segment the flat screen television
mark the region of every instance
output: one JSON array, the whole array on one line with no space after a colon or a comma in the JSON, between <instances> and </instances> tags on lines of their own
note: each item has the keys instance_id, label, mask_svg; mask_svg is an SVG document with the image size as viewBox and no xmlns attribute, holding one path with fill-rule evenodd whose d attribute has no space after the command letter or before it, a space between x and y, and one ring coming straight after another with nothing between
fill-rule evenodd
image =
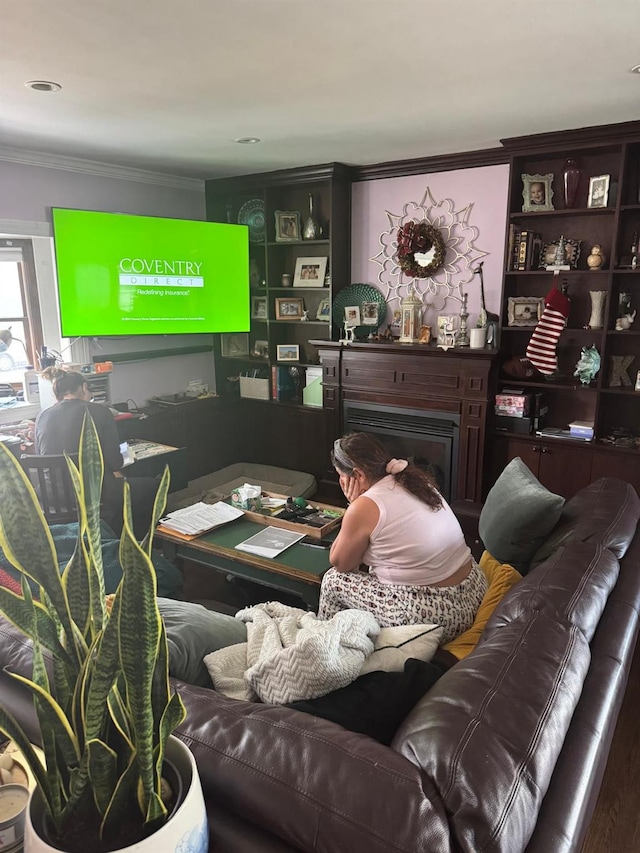
<instances>
[{"instance_id":1,"label":"flat screen television","mask_svg":"<svg viewBox=\"0 0 640 853\"><path fill-rule=\"evenodd\" d=\"M62 337L238 332L249 330L249 265L248 228L242 225L54 208L52 213Z\"/></svg>"}]
</instances>

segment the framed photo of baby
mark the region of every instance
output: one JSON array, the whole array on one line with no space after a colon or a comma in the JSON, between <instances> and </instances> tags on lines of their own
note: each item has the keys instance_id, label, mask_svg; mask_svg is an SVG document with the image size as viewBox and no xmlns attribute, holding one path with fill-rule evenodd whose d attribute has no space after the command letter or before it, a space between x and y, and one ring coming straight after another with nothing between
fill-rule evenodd
<instances>
[{"instance_id":1,"label":"framed photo of baby","mask_svg":"<svg viewBox=\"0 0 640 853\"><path fill-rule=\"evenodd\" d=\"M522 193L523 199L522 212L530 212L549 211L555 209L552 202L553 194L552 184L554 176L550 173L545 175L537 174L531 175L522 173L523 189Z\"/></svg>"}]
</instances>

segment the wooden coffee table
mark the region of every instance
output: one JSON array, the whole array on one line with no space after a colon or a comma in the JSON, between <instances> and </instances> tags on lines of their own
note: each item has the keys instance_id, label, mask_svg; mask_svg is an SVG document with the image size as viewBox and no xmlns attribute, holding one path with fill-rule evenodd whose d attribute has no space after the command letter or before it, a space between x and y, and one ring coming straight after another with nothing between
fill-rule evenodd
<instances>
[{"instance_id":1,"label":"wooden coffee table","mask_svg":"<svg viewBox=\"0 0 640 853\"><path fill-rule=\"evenodd\" d=\"M265 558L235 549L236 545L263 529L263 525L243 517L189 541L185 541L165 531L156 531L155 538L162 547L165 556L175 562L176 558L192 561L214 571L243 578L300 597L308 609L317 610L321 580L324 573L330 568L329 549L297 543L289 547L274 559ZM335 538L336 530L328 538Z\"/></svg>"}]
</instances>

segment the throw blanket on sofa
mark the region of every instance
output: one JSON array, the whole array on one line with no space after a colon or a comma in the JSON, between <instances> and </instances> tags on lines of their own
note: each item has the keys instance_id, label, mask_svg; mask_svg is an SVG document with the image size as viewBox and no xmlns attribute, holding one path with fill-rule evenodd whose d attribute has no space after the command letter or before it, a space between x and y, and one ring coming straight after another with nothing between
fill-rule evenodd
<instances>
[{"instance_id":1,"label":"throw blanket on sofa","mask_svg":"<svg viewBox=\"0 0 640 853\"><path fill-rule=\"evenodd\" d=\"M247 624L247 642L221 649L206 656L204 662L218 691L233 698L255 701L257 697L266 703L281 704L319 697L347 685L357 678L367 656L372 653L379 626L370 613L357 610L342 610L330 620L319 620L315 614L276 602L268 602L237 612L236 617Z\"/></svg>"}]
</instances>

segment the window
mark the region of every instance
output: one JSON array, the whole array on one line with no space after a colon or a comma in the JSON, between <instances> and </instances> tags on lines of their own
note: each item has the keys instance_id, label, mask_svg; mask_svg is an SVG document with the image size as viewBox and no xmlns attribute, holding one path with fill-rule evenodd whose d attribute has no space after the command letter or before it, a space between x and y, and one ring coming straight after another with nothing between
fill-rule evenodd
<instances>
[{"instance_id":1,"label":"window","mask_svg":"<svg viewBox=\"0 0 640 853\"><path fill-rule=\"evenodd\" d=\"M24 370L29 365L38 366L38 354L41 350L43 338L32 245L30 240L9 239L4 238L0 240L0 383L22 383Z\"/></svg>"}]
</instances>

